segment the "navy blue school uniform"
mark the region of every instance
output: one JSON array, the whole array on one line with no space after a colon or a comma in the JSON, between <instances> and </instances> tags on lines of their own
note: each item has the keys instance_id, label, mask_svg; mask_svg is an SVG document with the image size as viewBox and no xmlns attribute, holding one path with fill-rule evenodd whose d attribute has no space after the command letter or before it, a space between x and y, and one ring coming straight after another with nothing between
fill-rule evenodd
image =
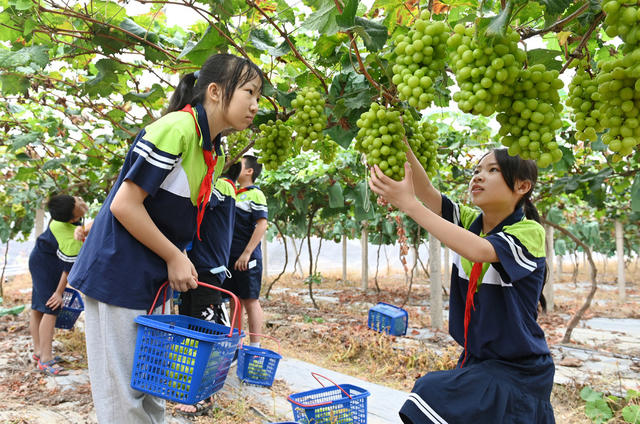
<instances>
[{"instance_id":1,"label":"navy blue school uniform","mask_svg":"<svg viewBox=\"0 0 640 424\"><path fill-rule=\"evenodd\" d=\"M217 178L224 166L224 155L220 148L220 136L211 142L206 113L199 103L193 110L195 114L179 111L169 113L141 130L127 154L120 174L97 216L69 277L70 284L87 296L107 304L137 310L144 310L150 307L159 288L168 278L166 262L132 236L110 211L113 198L124 181L129 180L138 185L149 194L144 201L144 206L157 227L178 249L183 250L194 237L197 223L197 200L201 184L207 173L207 165L203 157L203 150L214 151L217 158L213 180Z\"/></svg>"},{"instance_id":2,"label":"navy blue school uniform","mask_svg":"<svg viewBox=\"0 0 640 424\"><path fill-rule=\"evenodd\" d=\"M400 416L404 423L503 423L546 424L555 423L550 397L555 369L542 329L537 323L538 303L543 285L545 270L545 235L543 227L539 223L525 218L522 209L517 210L487 234L482 234L482 216L474 209L453 203L446 196L442 196L442 217L489 240L496 252L500 262L483 265L471 315L467 338L467 356L462 365L465 353L462 353L456 369L429 373L418 380L400 412ZM469 277L473 263L454 253L452 270L449 319L449 333L460 345L464 346L464 317Z\"/></svg>"},{"instance_id":3,"label":"navy blue school uniform","mask_svg":"<svg viewBox=\"0 0 640 424\"><path fill-rule=\"evenodd\" d=\"M32 301L31 308L43 313L57 315L61 308L53 310L45 305L58 287L62 273L70 271L82 246L82 242L74 239L73 235L77 224L51 220L46 231L38 237L29 258L29 268L32 279Z\"/></svg>"},{"instance_id":4,"label":"navy blue school uniform","mask_svg":"<svg viewBox=\"0 0 640 424\"><path fill-rule=\"evenodd\" d=\"M235 221L235 186L232 181L225 178L219 178L215 183L210 201L201 224L201 239L195 237L191 247L186 253L196 269L200 281L220 288L228 273L227 266ZM180 314L187 315L204 319L213 315L211 305L220 305L222 300L221 292L200 286L198 288L181 293Z\"/></svg>"},{"instance_id":5,"label":"navy blue school uniform","mask_svg":"<svg viewBox=\"0 0 640 424\"><path fill-rule=\"evenodd\" d=\"M233 275L224 282L223 287L237 295L241 299L258 299L260 294L262 271L262 263L261 242L255 248L250 257L248 270L244 271L234 270L234 264L242 254L253 234L258 219L268 219L268 210L265 196L258 186L252 185L238 190L236 197L236 217L228 267Z\"/></svg>"}]
</instances>

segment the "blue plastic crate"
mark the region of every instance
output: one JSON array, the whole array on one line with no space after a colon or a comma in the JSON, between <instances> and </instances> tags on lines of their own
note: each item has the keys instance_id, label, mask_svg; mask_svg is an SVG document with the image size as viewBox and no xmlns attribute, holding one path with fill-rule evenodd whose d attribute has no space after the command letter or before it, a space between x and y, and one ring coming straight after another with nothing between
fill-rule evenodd
<instances>
[{"instance_id":1,"label":"blue plastic crate","mask_svg":"<svg viewBox=\"0 0 640 424\"><path fill-rule=\"evenodd\" d=\"M244 345L238 352L238 359L236 372L239 379L244 382L252 384L270 387L273 383L279 362L282 357L280 354L267 349Z\"/></svg>"},{"instance_id":2,"label":"blue plastic crate","mask_svg":"<svg viewBox=\"0 0 640 424\"><path fill-rule=\"evenodd\" d=\"M79 292L70 288L65 288L63 295L63 304L56 318L55 327L62 329L71 329L73 328L78 317L84 309L84 304Z\"/></svg>"},{"instance_id":3,"label":"blue plastic crate","mask_svg":"<svg viewBox=\"0 0 640 424\"><path fill-rule=\"evenodd\" d=\"M398 336L405 335L408 327L408 315L407 311L399 307L383 302L379 302L378 304L370 309L368 315L368 327L376 331Z\"/></svg>"},{"instance_id":4,"label":"blue plastic crate","mask_svg":"<svg viewBox=\"0 0 640 424\"><path fill-rule=\"evenodd\" d=\"M187 404L194 404L209 397L223 387L233 356L244 334L235 329L230 334L230 327L182 315L140 315L134 321L139 324L132 373L131 388L172 401Z\"/></svg>"},{"instance_id":5,"label":"blue plastic crate","mask_svg":"<svg viewBox=\"0 0 640 424\"><path fill-rule=\"evenodd\" d=\"M301 424L331 424L338 423L367 424L367 398L370 394L367 390L348 384L330 386L290 395L288 399L292 406L294 419Z\"/></svg>"}]
</instances>

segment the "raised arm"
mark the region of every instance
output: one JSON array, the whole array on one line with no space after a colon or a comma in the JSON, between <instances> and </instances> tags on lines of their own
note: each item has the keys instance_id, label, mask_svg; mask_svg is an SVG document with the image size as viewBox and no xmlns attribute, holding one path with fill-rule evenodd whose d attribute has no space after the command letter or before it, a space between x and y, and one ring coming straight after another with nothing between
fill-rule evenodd
<instances>
[{"instance_id":1,"label":"raised arm","mask_svg":"<svg viewBox=\"0 0 640 424\"><path fill-rule=\"evenodd\" d=\"M387 177L376 164L371 171L371 178L369 184L372 190L410 217L419 225L455 252L473 262L493 263L499 260L495 250L491 243L487 240L463 228L448 221L418 201L413 189L412 167L405 165L405 179L399 182Z\"/></svg>"},{"instance_id":2,"label":"raised arm","mask_svg":"<svg viewBox=\"0 0 640 424\"><path fill-rule=\"evenodd\" d=\"M412 177L413 185L416 197L428 207L428 208L439 216L442 216L442 200L440 192L433 186L426 172L418 160L413 151L409 148L406 155L407 159L411 166L412 172Z\"/></svg>"}]
</instances>

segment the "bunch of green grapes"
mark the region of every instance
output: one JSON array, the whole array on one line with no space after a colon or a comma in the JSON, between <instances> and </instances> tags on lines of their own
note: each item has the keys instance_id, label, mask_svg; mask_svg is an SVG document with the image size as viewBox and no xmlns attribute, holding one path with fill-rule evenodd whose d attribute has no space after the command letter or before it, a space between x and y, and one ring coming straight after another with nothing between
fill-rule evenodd
<instances>
[{"instance_id":1,"label":"bunch of green grapes","mask_svg":"<svg viewBox=\"0 0 640 424\"><path fill-rule=\"evenodd\" d=\"M436 140L438 136L438 128L434 125L427 122L417 123L409 111L405 111L403 119L409 145L420 163L430 177L436 174L437 166L437 144Z\"/></svg>"},{"instance_id":2,"label":"bunch of green grapes","mask_svg":"<svg viewBox=\"0 0 640 424\"><path fill-rule=\"evenodd\" d=\"M606 15L604 26L605 32L611 37L619 36L624 42L635 46L640 45L640 1L632 0L604 0L602 8Z\"/></svg>"},{"instance_id":3,"label":"bunch of green grapes","mask_svg":"<svg viewBox=\"0 0 640 424\"><path fill-rule=\"evenodd\" d=\"M581 62L578 66L576 73L569 86L569 95L567 101L567 105L573 109L572 118L575 123L577 131L575 137L577 140L586 141L597 141L597 132L602 132L603 128L599 119L601 102L600 100L601 96L598 91L598 85L596 81L587 70L587 62Z\"/></svg>"},{"instance_id":4,"label":"bunch of green grapes","mask_svg":"<svg viewBox=\"0 0 640 424\"><path fill-rule=\"evenodd\" d=\"M318 142L314 143L314 149L319 155L322 162L329 164L333 162L335 158L340 147L329 135L325 135L323 139Z\"/></svg>"},{"instance_id":5,"label":"bunch of green grapes","mask_svg":"<svg viewBox=\"0 0 640 424\"><path fill-rule=\"evenodd\" d=\"M562 159L562 152L555 141L556 131L562 127L560 115L562 108L558 91L564 84L559 78L559 72L554 70L548 71L543 64L537 64L520 72L520 76L511 89L507 91L497 107L501 112L496 119L501 125L499 132L502 144L508 147L510 155L519 155L524 159L534 159L542 169Z\"/></svg>"},{"instance_id":6,"label":"bunch of green grapes","mask_svg":"<svg viewBox=\"0 0 640 424\"><path fill-rule=\"evenodd\" d=\"M267 124L259 125L260 133L256 139L254 146L255 149L260 151L259 161L264 165L267 170L276 169L291 155L292 129L279 119L275 123L270 119Z\"/></svg>"},{"instance_id":7,"label":"bunch of green grapes","mask_svg":"<svg viewBox=\"0 0 640 424\"><path fill-rule=\"evenodd\" d=\"M292 107L297 109L292 117L292 124L294 125L296 133L296 139L299 145L305 150L309 150L314 142L322 139L323 135L322 131L327 127L327 118L324 109L325 101L321 93L314 88L310 87L304 87L292 102Z\"/></svg>"},{"instance_id":8,"label":"bunch of green grapes","mask_svg":"<svg viewBox=\"0 0 640 424\"><path fill-rule=\"evenodd\" d=\"M612 159L617 162L624 156L631 155L640 142L640 80L634 68L638 62L634 63L636 53L623 58L605 62L599 66L601 70L596 78L601 99L601 105L599 111L601 125L609 130L603 135L602 140L614 154Z\"/></svg>"},{"instance_id":9,"label":"bunch of green grapes","mask_svg":"<svg viewBox=\"0 0 640 424\"><path fill-rule=\"evenodd\" d=\"M395 60L392 68L393 74L392 81L397 87L400 99L405 100L413 107L423 109L429 106L433 100L435 95L434 83L437 76L444 73L447 53L446 48L446 41L449 37L448 28L444 22L429 22L430 14L428 10L423 10L410 29L409 33L405 35L401 34L394 38L395 50L394 48Z\"/></svg>"},{"instance_id":10,"label":"bunch of green grapes","mask_svg":"<svg viewBox=\"0 0 640 424\"><path fill-rule=\"evenodd\" d=\"M404 179L404 163L406 159L406 146L403 141L405 130L400 120L401 112L393 108L387 108L377 103L372 103L369 110L361 115L357 122L359 129L356 138L356 150L365 154L367 163L371 166L377 164L386 175L398 181Z\"/></svg>"},{"instance_id":11,"label":"bunch of green grapes","mask_svg":"<svg viewBox=\"0 0 640 424\"><path fill-rule=\"evenodd\" d=\"M462 111L478 115L491 116L496 110L496 105L501 97L516 80L523 65L526 54L516 46L520 38L519 34L508 27L505 36L480 39L474 36L475 28L457 24L454 28L454 34L448 39L447 44L453 50L450 54L450 64L455 74L460 91L453 94L453 99Z\"/></svg>"},{"instance_id":12,"label":"bunch of green grapes","mask_svg":"<svg viewBox=\"0 0 640 424\"><path fill-rule=\"evenodd\" d=\"M253 137L253 133L250 129L246 129L241 131L237 131L229 134L226 137L226 141L227 151L226 156L230 159L232 159L240 155L240 154L250 143Z\"/></svg>"}]
</instances>

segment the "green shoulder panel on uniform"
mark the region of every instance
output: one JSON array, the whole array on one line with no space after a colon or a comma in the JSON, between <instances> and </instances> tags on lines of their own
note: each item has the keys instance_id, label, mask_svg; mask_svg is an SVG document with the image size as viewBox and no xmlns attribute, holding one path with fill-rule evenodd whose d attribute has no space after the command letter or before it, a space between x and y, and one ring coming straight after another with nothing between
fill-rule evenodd
<instances>
[{"instance_id":1,"label":"green shoulder panel on uniform","mask_svg":"<svg viewBox=\"0 0 640 424\"><path fill-rule=\"evenodd\" d=\"M463 228L468 229L476 218L479 216L480 212L474 208L464 205L459 204L460 214L460 220Z\"/></svg>"},{"instance_id":2,"label":"green shoulder panel on uniform","mask_svg":"<svg viewBox=\"0 0 640 424\"><path fill-rule=\"evenodd\" d=\"M255 203L256 204L263 205L267 205L266 198L261 190L257 189L254 188L246 192L246 196L244 200L251 201Z\"/></svg>"},{"instance_id":3,"label":"green shoulder panel on uniform","mask_svg":"<svg viewBox=\"0 0 640 424\"><path fill-rule=\"evenodd\" d=\"M545 243L545 231L542 225L533 220L524 219L514 224L503 227L503 232L510 234L518 239L534 257L541 258L546 256Z\"/></svg>"},{"instance_id":4,"label":"green shoulder panel on uniform","mask_svg":"<svg viewBox=\"0 0 640 424\"><path fill-rule=\"evenodd\" d=\"M145 127L145 134L143 138L147 141L154 144L161 151L174 155L181 155L190 147L188 141L200 139L198 138L194 119L189 112L176 111L167 114Z\"/></svg>"},{"instance_id":5,"label":"green shoulder panel on uniform","mask_svg":"<svg viewBox=\"0 0 640 424\"><path fill-rule=\"evenodd\" d=\"M224 179L220 178L216 180L215 187L219 192L225 196L229 196L233 198L235 201L236 197L235 188L234 189L233 185Z\"/></svg>"},{"instance_id":6,"label":"green shoulder panel on uniform","mask_svg":"<svg viewBox=\"0 0 640 424\"><path fill-rule=\"evenodd\" d=\"M82 242L74 239L74 233L76 226L70 223L52 220L49 227L56 240L58 243L58 248L65 256L77 256L82 246Z\"/></svg>"}]
</instances>

